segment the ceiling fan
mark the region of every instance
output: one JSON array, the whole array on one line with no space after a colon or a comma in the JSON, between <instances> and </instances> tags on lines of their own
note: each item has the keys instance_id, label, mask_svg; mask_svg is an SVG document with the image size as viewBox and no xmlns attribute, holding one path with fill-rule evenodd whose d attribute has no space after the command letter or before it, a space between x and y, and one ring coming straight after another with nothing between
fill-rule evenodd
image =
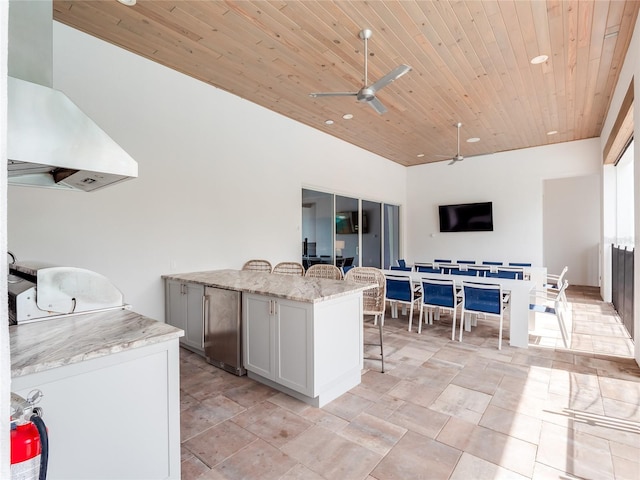
<instances>
[{"instance_id":1,"label":"ceiling fan","mask_svg":"<svg viewBox=\"0 0 640 480\"><path fill-rule=\"evenodd\" d=\"M457 152L455 156L451 157L449 157L451 161L448 165L452 165L459 161L463 161L465 157L460 153L460 130L462 126L462 122L458 122L454 125L457 129ZM443 155L437 155L440 156L445 156Z\"/></svg>"},{"instance_id":2,"label":"ceiling fan","mask_svg":"<svg viewBox=\"0 0 640 480\"><path fill-rule=\"evenodd\" d=\"M333 92L311 93L308 95L314 98L318 97L333 96L355 96L358 102L367 103L378 113L383 115L387 110L385 107L375 96L377 91L390 84L411 70L410 66L404 64L400 65L388 73L372 84L368 86L368 51L367 53L368 40L372 35L371 29L364 29L359 32L359 36L364 42L364 83L362 88L356 92Z\"/></svg>"}]
</instances>

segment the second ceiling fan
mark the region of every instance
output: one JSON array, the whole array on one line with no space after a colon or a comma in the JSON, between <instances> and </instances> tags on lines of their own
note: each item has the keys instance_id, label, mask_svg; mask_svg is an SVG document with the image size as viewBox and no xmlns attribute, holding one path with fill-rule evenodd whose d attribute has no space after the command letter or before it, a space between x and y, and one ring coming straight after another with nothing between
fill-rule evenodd
<instances>
[{"instance_id":1,"label":"second ceiling fan","mask_svg":"<svg viewBox=\"0 0 640 480\"><path fill-rule=\"evenodd\" d=\"M405 64L400 65L388 73L372 84L368 86L368 40L372 35L371 29L364 29L359 32L359 37L364 41L364 83L362 88L356 92L329 92L311 93L308 95L314 98L318 97L335 96L355 96L358 101L364 103L368 103L377 113L382 114L387 111L386 107L377 99L376 95L377 91L390 84L411 70L411 67Z\"/></svg>"},{"instance_id":2,"label":"second ceiling fan","mask_svg":"<svg viewBox=\"0 0 640 480\"><path fill-rule=\"evenodd\" d=\"M467 157L463 156L460 152L460 130L462 126L462 122L458 122L454 125L457 129L457 149L456 153L453 157L446 155L439 155L437 156L445 157L451 160L448 165L452 165L467 158L473 158L471 157Z\"/></svg>"}]
</instances>

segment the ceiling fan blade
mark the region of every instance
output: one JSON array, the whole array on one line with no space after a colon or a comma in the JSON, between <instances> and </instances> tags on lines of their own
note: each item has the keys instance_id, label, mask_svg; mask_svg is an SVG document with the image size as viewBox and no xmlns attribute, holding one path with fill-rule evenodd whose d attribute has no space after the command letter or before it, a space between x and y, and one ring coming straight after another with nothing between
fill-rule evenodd
<instances>
[{"instance_id":1,"label":"ceiling fan blade","mask_svg":"<svg viewBox=\"0 0 640 480\"><path fill-rule=\"evenodd\" d=\"M335 96L357 96L358 92L321 92L317 93L310 93L309 96L314 98L318 97Z\"/></svg>"},{"instance_id":2,"label":"ceiling fan blade","mask_svg":"<svg viewBox=\"0 0 640 480\"><path fill-rule=\"evenodd\" d=\"M368 102L377 113L382 114L386 112L388 112L387 111L386 107L375 97L368 101Z\"/></svg>"},{"instance_id":3,"label":"ceiling fan blade","mask_svg":"<svg viewBox=\"0 0 640 480\"><path fill-rule=\"evenodd\" d=\"M393 70L382 77L370 86L368 88L374 92L388 85L410 71L411 67L404 64L397 67Z\"/></svg>"}]
</instances>

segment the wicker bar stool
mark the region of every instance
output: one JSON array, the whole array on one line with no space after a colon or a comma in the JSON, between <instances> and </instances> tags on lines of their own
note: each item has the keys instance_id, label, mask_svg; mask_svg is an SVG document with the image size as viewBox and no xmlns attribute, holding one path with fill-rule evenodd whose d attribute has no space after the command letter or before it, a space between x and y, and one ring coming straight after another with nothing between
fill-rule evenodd
<instances>
[{"instance_id":1,"label":"wicker bar stool","mask_svg":"<svg viewBox=\"0 0 640 480\"><path fill-rule=\"evenodd\" d=\"M305 272L303 265L297 262L279 262L273 269L272 273L276 274L285 275L300 276L304 276Z\"/></svg>"},{"instance_id":2,"label":"wicker bar stool","mask_svg":"<svg viewBox=\"0 0 640 480\"><path fill-rule=\"evenodd\" d=\"M305 276L315 278L322 278L339 280L343 280L343 275L341 269L333 265L327 264L316 264L309 267L306 272Z\"/></svg>"},{"instance_id":3,"label":"wicker bar stool","mask_svg":"<svg viewBox=\"0 0 640 480\"><path fill-rule=\"evenodd\" d=\"M381 270L373 267L354 267L345 274L345 281L350 281L356 283L370 285L374 285L374 287L363 291L363 315L374 315L374 326L377 322L379 329L380 345L382 367L381 370L384 374L383 328L385 308L386 280L385 276ZM377 344L364 344L367 345L379 345Z\"/></svg>"},{"instance_id":4,"label":"wicker bar stool","mask_svg":"<svg viewBox=\"0 0 640 480\"><path fill-rule=\"evenodd\" d=\"M271 273L272 269L271 263L269 261L260 259L248 260L243 266L241 270L257 271Z\"/></svg>"}]
</instances>

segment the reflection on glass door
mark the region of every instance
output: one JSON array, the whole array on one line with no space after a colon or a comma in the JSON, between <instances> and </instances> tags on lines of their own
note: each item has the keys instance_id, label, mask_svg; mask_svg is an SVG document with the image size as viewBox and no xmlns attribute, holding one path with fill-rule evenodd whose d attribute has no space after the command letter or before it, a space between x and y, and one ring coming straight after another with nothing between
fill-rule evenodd
<instances>
[{"instance_id":1,"label":"reflection on glass door","mask_svg":"<svg viewBox=\"0 0 640 480\"><path fill-rule=\"evenodd\" d=\"M387 269L393 265L397 265L397 261L399 258L399 230L399 206L384 204L384 268Z\"/></svg>"},{"instance_id":2,"label":"reflection on glass door","mask_svg":"<svg viewBox=\"0 0 640 480\"><path fill-rule=\"evenodd\" d=\"M334 263L334 254L333 241L334 229L333 225L334 213L334 209L333 205L334 197L332 194L305 189L302 189L302 262L305 269L314 264L319 263Z\"/></svg>"},{"instance_id":3,"label":"reflection on glass door","mask_svg":"<svg viewBox=\"0 0 640 480\"><path fill-rule=\"evenodd\" d=\"M381 203L363 200L362 203L362 208L361 249L361 265L370 267L381 268L382 252L382 242Z\"/></svg>"},{"instance_id":4,"label":"reflection on glass door","mask_svg":"<svg viewBox=\"0 0 640 480\"><path fill-rule=\"evenodd\" d=\"M335 245L336 265L341 267L352 265L358 266L360 249L359 240L360 225L359 214L359 203L358 199L335 195Z\"/></svg>"}]
</instances>

